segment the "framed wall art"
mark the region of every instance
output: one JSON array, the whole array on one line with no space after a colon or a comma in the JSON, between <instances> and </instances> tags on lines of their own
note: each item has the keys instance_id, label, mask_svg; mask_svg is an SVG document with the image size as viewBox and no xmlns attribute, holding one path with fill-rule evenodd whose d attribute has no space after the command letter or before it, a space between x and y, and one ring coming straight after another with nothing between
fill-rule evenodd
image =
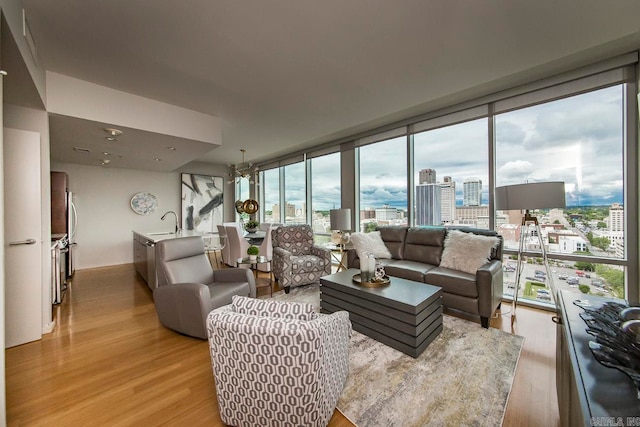
<instances>
[{"instance_id":1,"label":"framed wall art","mask_svg":"<svg viewBox=\"0 0 640 427\"><path fill-rule=\"evenodd\" d=\"M195 174L181 173L181 206L182 228L185 230L191 230L203 233L212 232L217 232L217 225L223 224L223 197L224 179L219 177Z\"/></svg>"}]
</instances>

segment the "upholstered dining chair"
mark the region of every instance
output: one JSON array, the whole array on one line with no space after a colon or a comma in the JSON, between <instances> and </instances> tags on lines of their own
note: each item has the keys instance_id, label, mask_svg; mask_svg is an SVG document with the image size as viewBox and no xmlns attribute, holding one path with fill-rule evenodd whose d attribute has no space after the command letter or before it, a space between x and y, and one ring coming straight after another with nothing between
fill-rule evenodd
<instances>
[{"instance_id":1,"label":"upholstered dining chair","mask_svg":"<svg viewBox=\"0 0 640 427\"><path fill-rule=\"evenodd\" d=\"M226 228L224 225L217 225L218 233L221 240L224 240L224 245L221 250L222 260L224 265L231 265L229 259L230 261L230 252L229 245L227 237Z\"/></svg>"},{"instance_id":2,"label":"upholstered dining chair","mask_svg":"<svg viewBox=\"0 0 640 427\"><path fill-rule=\"evenodd\" d=\"M237 262L238 258L248 257L247 250L251 245L244 237L239 227L229 226L225 226L227 238L227 244L229 247L229 259L226 263L230 266L234 267L238 266Z\"/></svg>"},{"instance_id":3,"label":"upholstered dining chair","mask_svg":"<svg viewBox=\"0 0 640 427\"><path fill-rule=\"evenodd\" d=\"M302 225L284 225L272 230L273 259L272 263L273 273L280 286L288 293L292 287L318 282L322 276L331 274L331 250L314 245L314 234L310 225Z\"/></svg>"},{"instance_id":4,"label":"upholstered dining chair","mask_svg":"<svg viewBox=\"0 0 640 427\"><path fill-rule=\"evenodd\" d=\"M343 311L326 314L317 314L311 304L233 297L231 304L212 311L207 320L209 346L219 410L222 421L225 425L242 426L290 426L323 427L327 425L333 413L347 378L349 367L349 342L352 331L348 313Z\"/></svg>"},{"instance_id":5,"label":"upholstered dining chair","mask_svg":"<svg viewBox=\"0 0 640 427\"><path fill-rule=\"evenodd\" d=\"M255 298L256 292L254 276L250 270L244 268L213 270L206 253L202 236L189 237L163 240L155 244L158 281L158 286L153 292L154 303L159 320L166 327L186 335L203 339L207 338L205 320L211 310L231 303L233 296L237 295Z\"/></svg>"}]
</instances>

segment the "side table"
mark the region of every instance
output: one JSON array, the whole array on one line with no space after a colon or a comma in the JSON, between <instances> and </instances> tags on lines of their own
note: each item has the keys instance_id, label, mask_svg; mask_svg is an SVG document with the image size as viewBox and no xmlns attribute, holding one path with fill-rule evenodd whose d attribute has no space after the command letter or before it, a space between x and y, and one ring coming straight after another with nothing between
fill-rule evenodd
<instances>
[{"instance_id":1,"label":"side table","mask_svg":"<svg viewBox=\"0 0 640 427\"><path fill-rule=\"evenodd\" d=\"M254 273L255 280L256 284L256 289L269 287L270 293L271 298L273 294L273 274L271 264L272 259L269 257L261 256L257 256L256 260L252 260L248 257L237 258L237 262L238 266L245 265L249 265L249 267ZM258 264L267 264L269 267L269 280L266 285L258 281L258 270L257 268Z\"/></svg>"},{"instance_id":2,"label":"side table","mask_svg":"<svg viewBox=\"0 0 640 427\"><path fill-rule=\"evenodd\" d=\"M347 253L344 246L340 245L334 245L330 244L325 247L331 251L332 264L334 260L338 265L336 272L339 272L347 269L346 260Z\"/></svg>"}]
</instances>

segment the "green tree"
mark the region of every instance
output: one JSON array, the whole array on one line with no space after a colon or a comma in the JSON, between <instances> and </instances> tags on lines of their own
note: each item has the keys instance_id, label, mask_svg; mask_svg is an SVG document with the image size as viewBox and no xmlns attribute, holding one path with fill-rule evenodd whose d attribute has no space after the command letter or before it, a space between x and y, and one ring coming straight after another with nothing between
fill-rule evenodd
<instances>
[{"instance_id":1,"label":"green tree","mask_svg":"<svg viewBox=\"0 0 640 427\"><path fill-rule=\"evenodd\" d=\"M589 293L590 289L590 287L589 286L585 284L580 284L578 288L582 293L587 294Z\"/></svg>"},{"instance_id":2,"label":"green tree","mask_svg":"<svg viewBox=\"0 0 640 427\"><path fill-rule=\"evenodd\" d=\"M612 296L620 298L625 298L624 291L624 271L609 266L598 264L596 267L596 272L606 283L612 291Z\"/></svg>"},{"instance_id":3,"label":"green tree","mask_svg":"<svg viewBox=\"0 0 640 427\"><path fill-rule=\"evenodd\" d=\"M595 271L595 265L591 263L579 261L575 263L575 268L579 270L589 271L591 272Z\"/></svg>"},{"instance_id":4,"label":"green tree","mask_svg":"<svg viewBox=\"0 0 640 427\"><path fill-rule=\"evenodd\" d=\"M605 229L607 228L607 224L605 222L601 221L600 220L597 224L597 228L600 229Z\"/></svg>"},{"instance_id":5,"label":"green tree","mask_svg":"<svg viewBox=\"0 0 640 427\"><path fill-rule=\"evenodd\" d=\"M377 223L373 222L368 222L370 223L366 223L364 232L366 233L370 232L375 231L376 227L377 227Z\"/></svg>"}]
</instances>

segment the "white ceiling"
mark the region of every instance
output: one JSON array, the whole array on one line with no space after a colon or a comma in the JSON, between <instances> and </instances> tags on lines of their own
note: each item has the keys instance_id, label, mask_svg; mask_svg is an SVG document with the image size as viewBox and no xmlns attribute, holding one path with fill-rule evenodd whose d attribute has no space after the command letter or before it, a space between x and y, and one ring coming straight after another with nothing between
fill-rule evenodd
<instances>
[{"instance_id":1,"label":"white ceiling","mask_svg":"<svg viewBox=\"0 0 640 427\"><path fill-rule=\"evenodd\" d=\"M348 135L609 56L640 48L640 2L636 0L540 0L536 1L504 0L315 0L157 0L149 1L113 0L23 0L24 6L42 63L49 70L94 83L216 116L222 120L222 146L194 160L215 163L238 163L241 158L240 148L247 148L246 161L258 161ZM60 136L73 132L82 143L82 132L90 132L83 121L52 117L51 147L52 157L61 161L80 162ZM139 168L149 168L153 165L135 161Z\"/></svg>"}]
</instances>

